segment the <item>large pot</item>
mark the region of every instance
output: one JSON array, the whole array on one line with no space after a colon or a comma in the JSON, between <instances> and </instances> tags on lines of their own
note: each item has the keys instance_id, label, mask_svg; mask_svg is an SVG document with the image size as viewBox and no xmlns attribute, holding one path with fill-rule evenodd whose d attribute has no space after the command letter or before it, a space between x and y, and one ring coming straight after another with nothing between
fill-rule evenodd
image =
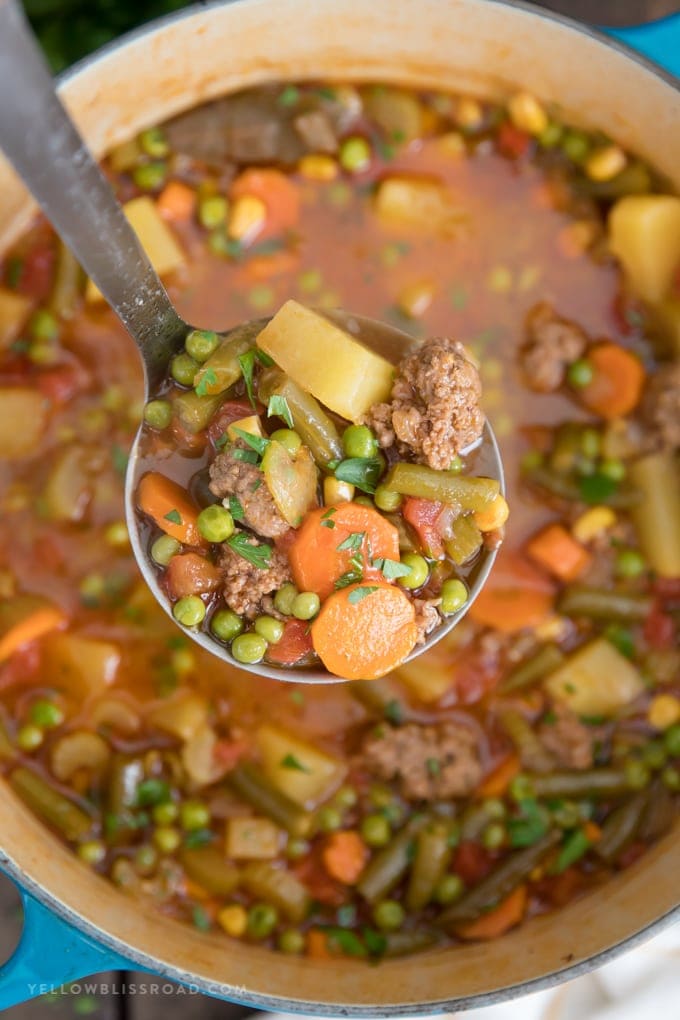
<instances>
[{"instance_id":1,"label":"large pot","mask_svg":"<svg viewBox=\"0 0 680 1020\"><path fill-rule=\"evenodd\" d=\"M578 26L526 6L488 0L243 0L186 12L145 29L76 68L62 83L62 94L97 154L145 127L227 91L271 79L301 78L370 79L465 90L491 95L521 86L561 106L565 115L592 127L599 126L660 168L680 190L680 94L672 79L626 50ZM432 952L374 967L350 960L312 962L273 955L261 948L210 937L153 913L89 871L0 783L0 864L24 888L26 929L18 952L0 971L0 1008L47 990L45 986L119 966L146 969L222 997L262 1007L334 1015L421 1014L499 1001L573 976L656 931L678 912L680 845L672 834L604 888L550 916L537 918L497 942ZM0 164L0 249L24 228L34 211L24 191L5 164ZM659 29L642 30L634 41L677 63L680 57L680 16Z\"/></svg>"}]
</instances>

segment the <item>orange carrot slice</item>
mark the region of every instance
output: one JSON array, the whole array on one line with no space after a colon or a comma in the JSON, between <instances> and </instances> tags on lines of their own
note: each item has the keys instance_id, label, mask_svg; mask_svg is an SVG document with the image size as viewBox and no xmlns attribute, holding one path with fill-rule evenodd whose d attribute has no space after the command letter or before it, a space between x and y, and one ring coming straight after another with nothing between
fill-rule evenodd
<instances>
[{"instance_id":1,"label":"orange carrot slice","mask_svg":"<svg viewBox=\"0 0 680 1020\"><path fill-rule=\"evenodd\" d=\"M575 580L587 570L592 561L592 555L560 524L552 524L542 530L528 542L527 551L533 559L561 581L568 582Z\"/></svg>"},{"instance_id":2,"label":"orange carrot slice","mask_svg":"<svg viewBox=\"0 0 680 1020\"><path fill-rule=\"evenodd\" d=\"M624 416L630 413L639 402L645 379L645 371L639 359L632 353L617 344L607 342L593 346L587 354L587 359L593 370L593 377L590 383L579 391L580 400L591 411L608 420Z\"/></svg>"},{"instance_id":3,"label":"orange carrot slice","mask_svg":"<svg viewBox=\"0 0 680 1020\"><path fill-rule=\"evenodd\" d=\"M4 603L0 609L0 662L4 661L22 647L38 639L66 622L66 615L61 609L41 596L33 595L21 595Z\"/></svg>"},{"instance_id":4,"label":"orange carrot slice","mask_svg":"<svg viewBox=\"0 0 680 1020\"><path fill-rule=\"evenodd\" d=\"M150 472L142 477L138 487L138 502L141 510L153 519L156 524L167 534L184 544L192 546L206 545L198 530L197 523L198 510L191 501L186 491L176 482L157 472Z\"/></svg>"},{"instance_id":5,"label":"orange carrot slice","mask_svg":"<svg viewBox=\"0 0 680 1020\"><path fill-rule=\"evenodd\" d=\"M193 215L196 204L196 192L191 187L178 181L170 181L159 195L156 201L156 207L163 218L169 221L188 221Z\"/></svg>"},{"instance_id":6,"label":"orange carrot slice","mask_svg":"<svg viewBox=\"0 0 680 1020\"><path fill-rule=\"evenodd\" d=\"M326 869L333 878L347 885L354 885L358 880L366 864L369 854L368 848L358 832L351 829L330 834L322 851L322 858Z\"/></svg>"},{"instance_id":7,"label":"orange carrot slice","mask_svg":"<svg viewBox=\"0 0 680 1020\"><path fill-rule=\"evenodd\" d=\"M489 940L499 937L516 925L520 923L524 916L527 904L528 894L526 885L521 885L512 892L496 907L476 920L458 927L455 933L464 940Z\"/></svg>"},{"instance_id":8,"label":"orange carrot slice","mask_svg":"<svg viewBox=\"0 0 680 1020\"><path fill-rule=\"evenodd\" d=\"M488 798L503 797L510 783L519 772L521 767L520 758L516 753L512 753L502 761L477 789L475 796L482 798Z\"/></svg>"},{"instance_id":9,"label":"orange carrot slice","mask_svg":"<svg viewBox=\"0 0 680 1020\"><path fill-rule=\"evenodd\" d=\"M503 548L487 581L468 612L471 618L480 625L493 627L504 633L512 633L523 628L537 626L547 618L553 610L554 598L554 583L518 553L507 551Z\"/></svg>"}]
</instances>

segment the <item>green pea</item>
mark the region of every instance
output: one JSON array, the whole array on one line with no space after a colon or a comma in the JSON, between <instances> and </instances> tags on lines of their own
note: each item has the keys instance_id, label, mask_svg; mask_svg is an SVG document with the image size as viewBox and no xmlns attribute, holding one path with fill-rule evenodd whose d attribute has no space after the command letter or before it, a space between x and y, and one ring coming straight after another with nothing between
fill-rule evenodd
<instances>
[{"instance_id":1,"label":"green pea","mask_svg":"<svg viewBox=\"0 0 680 1020\"><path fill-rule=\"evenodd\" d=\"M32 339L40 343L50 344L56 341L59 335L59 323L55 316L49 311L45 309L38 309L31 318L30 327L30 332Z\"/></svg>"},{"instance_id":2,"label":"green pea","mask_svg":"<svg viewBox=\"0 0 680 1020\"><path fill-rule=\"evenodd\" d=\"M170 369L173 379L181 385L189 387L193 386L195 377L200 367L198 362L185 352L181 352L171 359Z\"/></svg>"},{"instance_id":3,"label":"green pea","mask_svg":"<svg viewBox=\"0 0 680 1020\"><path fill-rule=\"evenodd\" d=\"M272 433L271 438L281 444L291 456L295 456L302 446L302 440L298 433L291 429L281 428Z\"/></svg>"},{"instance_id":4,"label":"green pea","mask_svg":"<svg viewBox=\"0 0 680 1020\"><path fill-rule=\"evenodd\" d=\"M376 507L384 512L394 512L398 510L402 503L403 499L402 495L384 485L378 485L374 494L374 502Z\"/></svg>"},{"instance_id":5,"label":"green pea","mask_svg":"<svg viewBox=\"0 0 680 1020\"><path fill-rule=\"evenodd\" d=\"M188 627L198 626L203 621L206 611L205 605L199 596L193 595L180 598L173 606L173 616L182 625Z\"/></svg>"},{"instance_id":6,"label":"green pea","mask_svg":"<svg viewBox=\"0 0 680 1020\"><path fill-rule=\"evenodd\" d=\"M49 729L57 727L64 721L64 713L58 705L51 701L44 699L40 699L32 704L30 710L30 718L32 723L42 729Z\"/></svg>"},{"instance_id":7,"label":"green pea","mask_svg":"<svg viewBox=\"0 0 680 1020\"><path fill-rule=\"evenodd\" d=\"M163 161L154 161L138 165L132 172L132 177L137 187L144 191L156 191L161 189L165 183L167 177L168 169L167 164Z\"/></svg>"},{"instance_id":8,"label":"green pea","mask_svg":"<svg viewBox=\"0 0 680 1020\"><path fill-rule=\"evenodd\" d=\"M225 223L228 211L228 203L226 198L221 195L209 195L200 200L198 207L198 218L201 225L208 230L212 230L223 225Z\"/></svg>"},{"instance_id":9,"label":"green pea","mask_svg":"<svg viewBox=\"0 0 680 1020\"><path fill-rule=\"evenodd\" d=\"M140 134L138 139L140 147L145 154L153 158L161 159L167 156L171 150L164 132L160 127L153 127L144 131Z\"/></svg>"},{"instance_id":10,"label":"green pea","mask_svg":"<svg viewBox=\"0 0 680 1020\"><path fill-rule=\"evenodd\" d=\"M378 447L377 440L372 431L366 425L350 425L345 430L342 437L343 448L347 458L366 458L373 457L377 451Z\"/></svg>"},{"instance_id":11,"label":"green pea","mask_svg":"<svg viewBox=\"0 0 680 1020\"><path fill-rule=\"evenodd\" d=\"M85 863L90 866L95 866L101 863L106 856L107 850L106 846L101 840L89 840L80 844L77 849L78 857Z\"/></svg>"},{"instance_id":12,"label":"green pea","mask_svg":"<svg viewBox=\"0 0 680 1020\"><path fill-rule=\"evenodd\" d=\"M622 578L629 579L633 579L640 576L646 569L645 561L641 554L635 549L622 549L617 552L615 560L615 570L617 575Z\"/></svg>"},{"instance_id":13,"label":"green pea","mask_svg":"<svg viewBox=\"0 0 680 1020\"><path fill-rule=\"evenodd\" d=\"M298 619L303 620L310 620L319 612L320 606L320 600L318 594L311 592L302 592L295 597L292 604L292 615Z\"/></svg>"},{"instance_id":14,"label":"green pea","mask_svg":"<svg viewBox=\"0 0 680 1020\"><path fill-rule=\"evenodd\" d=\"M206 804L198 800L188 800L180 805L179 813L180 825L186 831L192 831L205 828L210 824L210 812Z\"/></svg>"},{"instance_id":15,"label":"green pea","mask_svg":"<svg viewBox=\"0 0 680 1020\"><path fill-rule=\"evenodd\" d=\"M212 616L210 622L210 627L213 634L220 640L226 642L231 641L243 632L243 623L240 617L235 613L228 609L219 609Z\"/></svg>"},{"instance_id":16,"label":"green pea","mask_svg":"<svg viewBox=\"0 0 680 1020\"><path fill-rule=\"evenodd\" d=\"M373 500L369 497L365 495L359 495L354 497L353 502L357 504L372 508L375 506Z\"/></svg>"},{"instance_id":17,"label":"green pea","mask_svg":"<svg viewBox=\"0 0 680 1020\"><path fill-rule=\"evenodd\" d=\"M526 774L518 773L511 781L509 785L509 791L510 795L514 801L519 802L523 800L535 798L535 790L531 780Z\"/></svg>"},{"instance_id":18,"label":"green pea","mask_svg":"<svg viewBox=\"0 0 680 1020\"><path fill-rule=\"evenodd\" d=\"M661 780L665 787L671 791L676 792L680 791L680 772L676 767L668 766L661 772Z\"/></svg>"},{"instance_id":19,"label":"green pea","mask_svg":"<svg viewBox=\"0 0 680 1020\"><path fill-rule=\"evenodd\" d=\"M144 844L137 849L134 858L134 865L137 872L143 876L148 876L153 873L158 863L158 854L156 849L150 844Z\"/></svg>"},{"instance_id":20,"label":"green pea","mask_svg":"<svg viewBox=\"0 0 680 1020\"><path fill-rule=\"evenodd\" d=\"M578 389L587 387L592 382L593 376L593 370L591 364L585 359L578 359L568 366L567 373L567 381L573 387Z\"/></svg>"},{"instance_id":21,"label":"green pea","mask_svg":"<svg viewBox=\"0 0 680 1020\"><path fill-rule=\"evenodd\" d=\"M234 531L234 523L232 515L229 510L217 503L204 508L197 517L197 527L203 538L212 543L221 543L230 538Z\"/></svg>"},{"instance_id":22,"label":"green pea","mask_svg":"<svg viewBox=\"0 0 680 1020\"><path fill-rule=\"evenodd\" d=\"M405 912L400 903L395 900L384 900L376 905L373 910L373 919L377 927L383 931L397 931L402 925L405 918Z\"/></svg>"},{"instance_id":23,"label":"green pea","mask_svg":"<svg viewBox=\"0 0 680 1020\"><path fill-rule=\"evenodd\" d=\"M448 468L448 472L455 474L459 474L463 471L464 465L463 461L460 456L456 454L451 461Z\"/></svg>"},{"instance_id":24,"label":"green pea","mask_svg":"<svg viewBox=\"0 0 680 1020\"><path fill-rule=\"evenodd\" d=\"M584 161L590 150L590 141L588 137L584 132L570 129L565 134L561 142L561 148L565 155L571 160L576 163L580 163Z\"/></svg>"},{"instance_id":25,"label":"green pea","mask_svg":"<svg viewBox=\"0 0 680 1020\"><path fill-rule=\"evenodd\" d=\"M159 804L153 807L152 812L153 821L159 826L164 827L171 825L177 818L179 814L179 808L177 804L172 801Z\"/></svg>"},{"instance_id":26,"label":"green pea","mask_svg":"<svg viewBox=\"0 0 680 1020\"><path fill-rule=\"evenodd\" d=\"M580 437L580 441L581 451L586 458L593 460L599 456L601 449L601 437L599 432L593 428L585 428Z\"/></svg>"},{"instance_id":27,"label":"green pea","mask_svg":"<svg viewBox=\"0 0 680 1020\"><path fill-rule=\"evenodd\" d=\"M310 845L306 840L300 839L289 839L285 852L288 859L293 860L299 860L305 857L309 853Z\"/></svg>"},{"instance_id":28,"label":"green pea","mask_svg":"<svg viewBox=\"0 0 680 1020\"><path fill-rule=\"evenodd\" d=\"M43 730L38 726L31 724L26 724L19 729L17 733L17 744L21 750L29 753L37 749L42 744L44 737Z\"/></svg>"},{"instance_id":29,"label":"green pea","mask_svg":"<svg viewBox=\"0 0 680 1020\"><path fill-rule=\"evenodd\" d=\"M265 284L261 284L254 287L248 292L247 299L251 307L257 311L265 311L271 307L275 300L275 293L271 287Z\"/></svg>"},{"instance_id":30,"label":"green pea","mask_svg":"<svg viewBox=\"0 0 680 1020\"><path fill-rule=\"evenodd\" d=\"M181 842L181 836L179 830L171 826L158 826L153 833L153 840L159 850L163 853L169 854L174 852L179 846Z\"/></svg>"},{"instance_id":31,"label":"green pea","mask_svg":"<svg viewBox=\"0 0 680 1020\"><path fill-rule=\"evenodd\" d=\"M440 608L442 613L446 615L450 615L457 612L465 605L468 600L468 592L464 583L458 579L449 579L443 583L441 591L441 603Z\"/></svg>"},{"instance_id":32,"label":"green pea","mask_svg":"<svg viewBox=\"0 0 680 1020\"><path fill-rule=\"evenodd\" d=\"M286 583L275 593L274 600L274 605L277 611L287 616L292 615L293 609L293 604L298 594L297 588L291 583Z\"/></svg>"},{"instance_id":33,"label":"green pea","mask_svg":"<svg viewBox=\"0 0 680 1020\"><path fill-rule=\"evenodd\" d=\"M284 624L279 620L273 617L267 615L256 618L254 625L254 631L258 634L269 644L275 644L280 640L283 635L284 629Z\"/></svg>"},{"instance_id":34,"label":"green pea","mask_svg":"<svg viewBox=\"0 0 680 1020\"><path fill-rule=\"evenodd\" d=\"M231 647L231 654L236 661L245 664L254 664L260 662L263 658L267 649L267 643L265 639L259 635L251 632L242 634L234 638Z\"/></svg>"},{"instance_id":35,"label":"green pea","mask_svg":"<svg viewBox=\"0 0 680 1020\"><path fill-rule=\"evenodd\" d=\"M456 874L447 874L440 879L435 888L434 895L436 902L443 906L455 902L464 893L464 884L461 878Z\"/></svg>"},{"instance_id":36,"label":"green pea","mask_svg":"<svg viewBox=\"0 0 680 1020\"><path fill-rule=\"evenodd\" d=\"M680 757L680 723L675 723L665 731L663 738L666 750L671 757Z\"/></svg>"},{"instance_id":37,"label":"green pea","mask_svg":"<svg viewBox=\"0 0 680 1020\"><path fill-rule=\"evenodd\" d=\"M248 911L247 926L248 933L252 938L259 939L264 939L270 935L278 923L278 915L276 909L272 905L264 903L259 903L252 906Z\"/></svg>"},{"instance_id":38,"label":"green pea","mask_svg":"<svg viewBox=\"0 0 680 1020\"><path fill-rule=\"evenodd\" d=\"M306 944L305 936L298 929L286 929L279 937L277 943L279 950L287 954L294 955L302 953Z\"/></svg>"},{"instance_id":39,"label":"green pea","mask_svg":"<svg viewBox=\"0 0 680 1020\"><path fill-rule=\"evenodd\" d=\"M558 122L550 122L538 137L538 142L541 147L546 148L553 148L559 144L563 134L563 128Z\"/></svg>"},{"instance_id":40,"label":"green pea","mask_svg":"<svg viewBox=\"0 0 680 1020\"><path fill-rule=\"evenodd\" d=\"M339 157L340 165L347 171L351 173L360 172L367 169L370 164L371 158L371 149L369 144L366 139L360 136L353 136L344 140L340 146Z\"/></svg>"},{"instance_id":41,"label":"green pea","mask_svg":"<svg viewBox=\"0 0 680 1020\"><path fill-rule=\"evenodd\" d=\"M668 757L666 749L662 740L650 740L642 749L642 761L652 770L657 771L665 766Z\"/></svg>"},{"instance_id":42,"label":"green pea","mask_svg":"<svg viewBox=\"0 0 680 1020\"><path fill-rule=\"evenodd\" d=\"M626 779L630 788L634 790L640 790L644 788L649 784L651 777L649 769L645 763L638 759L631 759L625 763L624 768Z\"/></svg>"},{"instance_id":43,"label":"green pea","mask_svg":"<svg viewBox=\"0 0 680 1020\"><path fill-rule=\"evenodd\" d=\"M482 833L482 842L484 847L489 850L498 849L504 844L506 835L504 826L498 822L493 822L484 829Z\"/></svg>"},{"instance_id":44,"label":"green pea","mask_svg":"<svg viewBox=\"0 0 680 1020\"><path fill-rule=\"evenodd\" d=\"M572 801L563 801L558 803L551 813L553 819L559 828L566 829L572 829L577 827L582 821L582 815L578 804Z\"/></svg>"},{"instance_id":45,"label":"green pea","mask_svg":"<svg viewBox=\"0 0 680 1020\"><path fill-rule=\"evenodd\" d=\"M161 566L167 566L172 558L181 551L181 545L179 541L168 535L160 535L153 543L150 551L151 557L155 563Z\"/></svg>"},{"instance_id":46,"label":"green pea","mask_svg":"<svg viewBox=\"0 0 680 1020\"><path fill-rule=\"evenodd\" d=\"M599 472L613 481L618 482L622 481L626 476L626 466L622 460L615 458L610 458L603 460L599 467Z\"/></svg>"},{"instance_id":47,"label":"green pea","mask_svg":"<svg viewBox=\"0 0 680 1020\"><path fill-rule=\"evenodd\" d=\"M392 831L389 823L384 814L372 814L366 816L361 823L360 829L362 837L368 846L375 847L382 847L387 845L391 838Z\"/></svg>"},{"instance_id":48,"label":"green pea","mask_svg":"<svg viewBox=\"0 0 680 1020\"><path fill-rule=\"evenodd\" d=\"M145 422L151 427L158 430L162 430L168 427L172 420L172 406L169 401L159 399L150 401L145 405L143 415Z\"/></svg>"},{"instance_id":49,"label":"green pea","mask_svg":"<svg viewBox=\"0 0 680 1020\"><path fill-rule=\"evenodd\" d=\"M502 820L506 815L506 807L502 800L498 798L488 798L483 801L484 810L490 819L497 821Z\"/></svg>"},{"instance_id":50,"label":"green pea","mask_svg":"<svg viewBox=\"0 0 680 1020\"><path fill-rule=\"evenodd\" d=\"M46 341L36 341L31 344L27 353L30 361L36 365L46 366L54 364L59 359L59 352L55 343Z\"/></svg>"},{"instance_id":51,"label":"green pea","mask_svg":"<svg viewBox=\"0 0 680 1020\"><path fill-rule=\"evenodd\" d=\"M335 804L342 810L346 810L355 806L358 800L358 794L354 788L350 786L342 786L336 793L333 799Z\"/></svg>"},{"instance_id":52,"label":"green pea","mask_svg":"<svg viewBox=\"0 0 680 1020\"><path fill-rule=\"evenodd\" d=\"M197 362L201 364L207 360L214 352L218 346L220 341L217 333L213 331L196 329L190 332L187 336L185 342L185 347L187 354Z\"/></svg>"},{"instance_id":53,"label":"green pea","mask_svg":"<svg viewBox=\"0 0 680 1020\"><path fill-rule=\"evenodd\" d=\"M327 805L320 809L317 816L318 825L321 831L326 832L331 832L336 831L342 827L343 821L341 812L337 808Z\"/></svg>"},{"instance_id":54,"label":"green pea","mask_svg":"<svg viewBox=\"0 0 680 1020\"><path fill-rule=\"evenodd\" d=\"M403 565L409 568L409 574L398 578L399 585L408 589L417 589L423 586L427 580L429 575L429 567L427 562L423 556L413 553L405 553L401 560Z\"/></svg>"}]
</instances>

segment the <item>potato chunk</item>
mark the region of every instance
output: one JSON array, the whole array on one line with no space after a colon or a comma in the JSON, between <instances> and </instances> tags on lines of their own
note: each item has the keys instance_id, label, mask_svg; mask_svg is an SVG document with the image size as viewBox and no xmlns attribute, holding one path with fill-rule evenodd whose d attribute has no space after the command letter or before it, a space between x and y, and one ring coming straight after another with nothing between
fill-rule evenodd
<instances>
[{"instance_id":1,"label":"potato chunk","mask_svg":"<svg viewBox=\"0 0 680 1020\"><path fill-rule=\"evenodd\" d=\"M299 527L306 513L312 505L316 505L316 494L318 477L317 470L310 452L307 447L301 446L294 458L278 441L272 440L268 445L262 460L262 471L268 488L279 512L287 523L294 528Z\"/></svg>"},{"instance_id":2,"label":"potato chunk","mask_svg":"<svg viewBox=\"0 0 680 1020\"><path fill-rule=\"evenodd\" d=\"M19 335L29 316L33 301L28 297L0 287L0 350L6 349Z\"/></svg>"},{"instance_id":3,"label":"potato chunk","mask_svg":"<svg viewBox=\"0 0 680 1020\"><path fill-rule=\"evenodd\" d=\"M256 731L256 743L262 759L263 771L279 791L301 806L312 808L331 794L344 778L347 768L344 763L280 728L265 724Z\"/></svg>"},{"instance_id":4,"label":"potato chunk","mask_svg":"<svg viewBox=\"0 0 680 1020\"><path fill-rule=\"evenodd\" d=\"M40 392L24 388L0 388L0 460L16 460L37 454L40 448L40 443L47 421L47 402Z\"/></svg>"},{"instance_id":5,"label":"potato chunk","mask_svg":"<svg viewBox=\"0 0 680 1020\"><path fill-rule=\"evenodd\" d=\"M610 249L620 259L632 288L641 299L654 303L662 300L670 288L674 272L680 261L680 198L668 195L631 195L620 199L611 210L608 224Z\"/></svg>"},{"instance_id":6,"label":"potato chunk","mask_svg":"<svg viewBox=\"0 0 680 1020\"><path fill-rule=\"evenodd\" d=\"M374 205L376 214L384 226L400 228L408 227L433 236L452 236L460 230L465 218L463 211L457 206L450 191L445 184L434 178L403 175L395 175L381 182L376 193Z\"/></svg>"},{"instance_id":7,"label":"potato chunk","mask_svg":"<svg viewBox=\"0 0 680 1020\"><path fill-rule=\"evenodd\" d=\"M546 679L545 688L555 699L562 702L578 715L612 717L641 694L644 689L644 685L636 668L628 659L621 655L611 643L605 639L598 638L586 644L571 655L566 662Z\"/></svg>"},{"instance_id":8,"label":"potato chunk","mask_svg":"<svg viewBox=\"0 0 680 1020\"><path fill-rule=\"evenodd\" d=\"M393 379L393 366L385 359L376 354L343 329L322 315L291 300L286 302L257 337L257 344L304 390L310 393L331 410L349 421L358 421L368 410L372 404L384 401L389 397Z\"/></svg>"},{"instance_id":9,"label":"potato chunk","mask_svg":"<svg viewBox=\"0 0 680 1020\"><path fill-rule=\"evenodd\" d=\"M229 858L247 860L265 860L277 857L281 846L282 838L282 831L270 819L261 817L235 817L227 819L226 827L226 853Z\"/></svg>"}]
</instances>

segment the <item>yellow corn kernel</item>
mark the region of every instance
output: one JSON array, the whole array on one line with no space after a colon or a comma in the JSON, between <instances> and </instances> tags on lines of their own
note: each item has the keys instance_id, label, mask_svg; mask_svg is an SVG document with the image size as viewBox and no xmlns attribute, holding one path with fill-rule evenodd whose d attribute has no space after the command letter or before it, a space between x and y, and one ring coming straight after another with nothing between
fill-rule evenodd
<instances>
[{"instance_id":1,"label":"yellow corn kernel","mask_svg":"<svg viewBox=\"0 0 680 1020\"><path fill-rule=\"evenodd\" d=\"M540 641L560 641L566 637L570 628L570 624L567 618L553 614L532 629L534 634Z\"/></svg>"},{"instance_id":2,"label":"yellow corn kernel","mask_svg":"<svg viewBox=\"0 0 680 1020\"><path fill-rule=\"evenodd\" d=\"M506 266L496 266L489 274L486 281L488 289L494 293L507 294L512 290L513 280L511 271Z\"/></svg>"},{"instance_id":3,"label":"yellow corn kernel","mask_svg":"<svg viewBox=\"0 0 680 1020\"><path fill-rule=\"evenodd\" d=\"M507 502L503 496L499 493L483 510L474 512L472 516L475 524L483 532L493 531L503 526L507 520L509 515L509 508Z\"/></svg>"},{"instance_id":4,"label":"yellow corn kernel","mask_svg":"<svg viewBox=\"0 0 680 1020\"><path fill-rule=\"evenodd\" d=\"M572 535L579 542L586 544L613 527L617 519L616 515L611 508L604 506L595 506L586 511L576 519L572 527Z\"/></svg>"},{"instance_id":5,"label":"yellow corn kernel","mask_svg":"<svg viewBox=\"0 0 680 1020\"><path fill-rule=\"evenodd\" d=\"M406 285L401 291L397 300L398 307L409 318L416 319L424 315L430 306L434 297L435 289L431 282L422 280Z\"/></svg>"},{"instance_id":6,"label":"yellow corn kernel","mask_svg":"<svg viewBox=\"0 0 680 1020\"><path fill-rule=\"evenodd\" d=\"M465 128L473 128L478 126L483 121L483 109L479 102L469 97L463 97L457 100L455 111L455 119L458 125Z\"/></svg>"},{"instance_id":7,"label":"yellow corn kernel","mask_svg":"<svg viewBox=\"0 0 680 1020\"><path fill-rule=\"evenodd\" d=\"M333 181L338 175L339 170L337 162L330 155L322 154L310 154L303 157L299 162L298 169L301 175L307 179L315 181Z\"/></svg>"},{"instance_id":8,"label":"yellow corn kernel","mask_svg":"<svg viewBox=\"0 0 680 1020\"><path fill-rule=\"evenodd\" d=\"M548 127L549 121L548 115L538 100L528 92L519 92L508 101L508 112L512 122L515 127L537 137Z\"/></svg>"},{"instance_id":9,"label":"yellow corn kernel","mask_svg":"<svg viewBox=\"0 0 680 1020\"><path fill-rule=\"evenodd\" d=\"M661 730L665 730L674 725L680 721L680 699L672 695L666 694L655 696L648 707L648 722L656 729Z\"/></svg>"},{"instance_id":10,"label":"yellow corn kernel","mask_svg":"<svg viewBox=\"0 0 680 1020\"><path fill-rule=\"evenodd\" d=\"M328 506L343 502L348 502L352 500L355 492L355 488L353 484L341 481L333 477L326 477L323 484L324 494L324 504Z\"/></svg>"},{"instance_id":11,"label":"yellow corn kernel","mask_svg":"<svg viewBox=\"0 0 680 1020\"><path fill-rule=\"evenodd\" d=\"M437 144L440 150L447 155L453 157L461 157L465 155L466 151L465 141L462 135L458 132L448 132L438 137Z\"/></svg>"},{"instance_id":12,"label":"yellow corn kernel","mask_svg":"<svg viewBox=\"0 0 680 1020\"><path fill-rule=\"evenodd\" d=\"M626 153L619 147L615 145L610 145L595 150L587 159L584 166L586 175L593 181L608 181L615 177L625 168L627 161Z\"/></svg>"},{"instance_id":13,"label":"yellow corn kernel","mask_svg":"<svg viewBox=\"0 0 680 1020\"><path fill-rule=\"evenodd\" d=\"M217 915L217 921L226 933L231 936L237 938L244 934L247 926L247 913L244 907L239 904L232 904L221 909Z\"/></svg>"},{"instance_id":14,"label":"yellow corn kernel","mask_svg":"<svg viewBox=\"0 0 680 1020\"><path fill-rule=\"evenodd\" d=\"M250 195L244 195L234 201L231 207L229 216L228 231L229 236L235 240L244 241L251 237L259 231L265 222L267 214L267 208L265 204L260 198Z\"/></svg>"}]
</instances>

